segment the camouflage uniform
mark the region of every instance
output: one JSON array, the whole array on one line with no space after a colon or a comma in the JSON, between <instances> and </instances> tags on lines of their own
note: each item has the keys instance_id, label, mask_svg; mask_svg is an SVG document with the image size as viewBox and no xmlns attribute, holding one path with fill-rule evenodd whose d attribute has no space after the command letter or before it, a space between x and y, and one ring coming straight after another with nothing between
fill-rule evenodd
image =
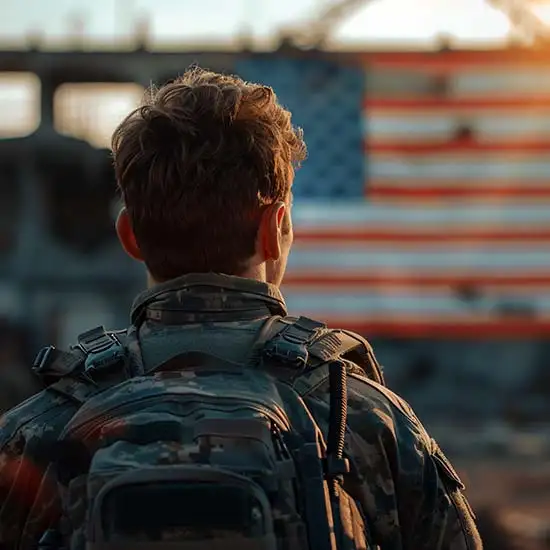
<instances>
[{"instance_id":1,"label":"camouflage uniform","mask_svg":"<svg viewBox=\"0 0 550 550\"><path fill-rule=\"evenodd\" d=\"M469 550L482 548L473 517L462 491L464 487L444 455L405 402L382 385L369 380L350 377L348 383L349 399L348 423L351 433L347 442L348 452L358 474L359 485L356 497L360 500L377 543L384 550ZM157 365L170 359L163 350L174 349L174 343L183 350L204 351L234 362L246 362L260 326L271 315L286 315L286 306L280 293L275 287L255 281L221 275L209 274L185 276L142 293L135 301L132 310L132 325L139 327L140 349L129 350L142 355L144 365ZM63 393L47 389L4 415L0 422L0 549L33 549L45 529L57 520L59 513L58 491L50 460L57 437L76 411L79 405ZM319 387L308 399L308 405L321 426L326 426L328 415L327 387Z\"/></svg>"}]
</instances>

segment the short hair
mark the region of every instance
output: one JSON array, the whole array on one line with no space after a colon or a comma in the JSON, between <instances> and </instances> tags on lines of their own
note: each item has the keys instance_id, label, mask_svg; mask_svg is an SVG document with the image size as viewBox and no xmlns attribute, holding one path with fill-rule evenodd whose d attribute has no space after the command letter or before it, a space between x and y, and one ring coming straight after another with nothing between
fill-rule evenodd
<instances>
[{"instance_id":1,"label":"short hair","mask_svg":"<svg viewBox=\"0 0 550 550\"><path fill-rule=\"evenodd\" d=\"M155 280L164 281L192 272L215 272L240 276L253 255L262 211L271 203L288 200L296 166L306 158L307 152L301 129L293 127L290 112L280 105L272 87L245 82L241 78L193 68L165 86L148 90L141 105L127 116L114 132L112 146L116 178L145 264Z\"/></svg>"}]
</instances>

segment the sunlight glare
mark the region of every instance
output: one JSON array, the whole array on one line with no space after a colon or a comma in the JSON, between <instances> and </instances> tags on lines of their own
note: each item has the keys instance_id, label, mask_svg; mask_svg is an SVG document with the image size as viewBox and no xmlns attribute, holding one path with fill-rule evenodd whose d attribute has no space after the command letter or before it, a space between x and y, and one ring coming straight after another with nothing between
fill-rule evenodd
<instances>
[{"instance_id":1,"label":"sunlight glare","mask_svg":"<svg viewBox=\"0 0 550 550\"><path fill-rule=\"evenodd\" d=\"M54 115L56 129L61 133L85 140L97 147L109 147L112 133L115 128L130 111L137 106L143 94L143 87L137 84L129 83L125 84L93 83L72 83L60 86L56 93L54 103Z\"/></svg>"},{"instance_id":2,"label":"sunlight glare","mask_svg":"<svg viewBox=\"0 0 550 550\"><path fill-rule=\"evenodd\" d=\"M40 93L41 89L39 77L31 73L9 73L0 73L0 138L12 138L23 137L30 134L37 129L40 122Z\"/></svg>"},{"instance_id":3,"label":"sunlight glare","mask_svg":"<svg viewBox=\"0 0 550 550\"><path fill-rule=\"evenodd\" d=\"M544 1L532 6L532 10L535 15L546 25L550 25L550 1Z\"/></svg>"}]
</instances>

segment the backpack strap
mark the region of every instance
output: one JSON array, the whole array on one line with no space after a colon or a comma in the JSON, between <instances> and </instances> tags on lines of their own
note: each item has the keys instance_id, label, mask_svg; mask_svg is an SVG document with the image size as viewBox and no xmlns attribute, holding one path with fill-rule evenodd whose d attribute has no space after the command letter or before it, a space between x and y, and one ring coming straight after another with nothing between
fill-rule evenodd
<instances>
[{"instance_id":1,"label":"backpack strap","mask_svg":"<svg viewBox=\"0 0 550 550\"><path fill-rule=\"evenodd\" d=\"M102 325L83 333L78 336L78 344L67 350L62 350L52 346L45 347L37 355L32 368L35 374L41 379L48 389L61 393L81 403L85 402L90 396L113 384L114 379L117 383L130 377L128 355L125 343L125 336L126 330L110 332L106 331Z\"/></svg>"},{"instance_id":2,"label":"backpack strap","mask_svg":"<svg viewBox=\"0 0 550 550\"><path fill-rule=\"evenodd\" d=\"M267 318L259 331L250 351L247 364L251 366L258 366L261 362L264 348L266 343L269 341L286 326L281 316L277 315L274 315Z\"/></svg>"},{"instance_id":3,"label":"backpack strap","mask_svg":"<svg viewBox=\"0 0 550 550\"><path fill-rule=\"evenodd\" d=\"M307 397L329 381L330 375L330 365L334 363L334 361L328 361L310 369L296 377L292 382L292 385L295 391L303 398ZM356 374L358 369L357 365L347 360L340 360L340 362L344 364L347 374Z\"/></svg>"},{"instance_id":4,"label":"backpack strap","mask_svg":"<svg viewBox=\"0 0 550 550\"><path fill-rule=\"evenodd\" d=\"M368 378L381 385L385 385L383 370L377 360L372 347L364 337L350 331L338 329L329 329L317 340L313 344L309 350L310 355L317 359L321 364L341 358L348 360L358 366Z\"/></svg>"},{"instance_id":5,"label":"backpack strap","mask_svg":"<svg viewBox=\"0 0 550 550\"><path fill-rule=\"evenodd\" d=\"M343 359L349 372L363 375L380 384L385 385L381 366L377 361L371 346L364 338L350 331L335 329L328 329L325 324L303 317L296 318L286 317L278 320L271 327L272 336L263 346L262 357L270 363L279 363L294 370L292 382L298 392L303 396L313 391L328 380L328 364L334 360ZM258 344L263 340L259 337Z\"/></svg>"}]
</instances>

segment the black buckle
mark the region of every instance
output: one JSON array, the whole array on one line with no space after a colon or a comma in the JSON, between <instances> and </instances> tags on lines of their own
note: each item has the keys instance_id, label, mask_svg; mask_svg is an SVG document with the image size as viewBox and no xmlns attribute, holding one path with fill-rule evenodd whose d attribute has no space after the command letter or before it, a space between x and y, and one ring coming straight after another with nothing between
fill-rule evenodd
<instances>
[{"instance_id":1,"label":"black buckle","mask_svg":"<svg viewBox=\"0 0 550 550\"><path fill-rule=\"evenodd\" d=\"M264 350L264 355L270 359L277 359L295 366L303 368L307 364L309 357L309 353L305 345L300 345L298 342L286 341L282 338L268 343Z\"/></svg>"},{"instance_id":2,"label":"black buckle","mask_svg":"<svg viewBox=\"0 0 550 550\"><path fill-rule=\"evenodd\" d=\"M79 346L86 355L85 368L86 373L101 371L117 366L124 366L126 363L126 350L115 336L107 334L103 326L92 329L82 334L78 338Z\"/></svg>"},{"instance_id":3,"label":"black buckle","mask_svg":"<svg viewBox=\"0 0 550 550\"><path fill-rule=\"evenodd\" d=\"M90 330L78 336L79 347L87 354L92 354L104 351L115 345L115 340L107 334L103 326L101 326Z\"/></svg>"},{"instance_id":4,"label":"black buckle","mask_svg":"<svg viewBox=\"0 0 550 550\"><path fill-rule=\"evenodd\" d=\"M58 349L54 346L48 346L41 349L34 361L32 367L33 372L44 381L48 385L63 377L71 374L84 363L84 355L82 355L81 350L66 351Z\"/></svg>"},{"instance_id":5,"label":"black buckle","mask_svg":"<svg viewBox=\"0 0 550 550\"><path fill-rule=\"evenodd\" d=\"M313 340L316 335L318 330L327 326L322 323L317 322L304 317L299 317L293 324L289 324L270 341L264 347L263 355L270 359L276 359L300 368L306 368L309 358L308 344Z\"/></svg>"}]
</instances>

